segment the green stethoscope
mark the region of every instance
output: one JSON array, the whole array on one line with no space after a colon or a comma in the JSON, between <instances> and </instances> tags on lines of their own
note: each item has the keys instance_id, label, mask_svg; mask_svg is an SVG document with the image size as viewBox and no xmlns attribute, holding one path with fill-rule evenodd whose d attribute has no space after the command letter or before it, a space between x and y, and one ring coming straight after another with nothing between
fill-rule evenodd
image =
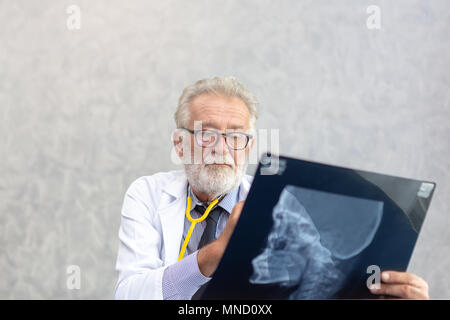
<instances>
[{"instance_id":1,"label":"green stethoscope","mask_svg":"<svg viewBox=\"0 0 450 320\"><path fill-rule=\"evenodd\" d=\"M201 217L196 219L192 218L190 213L191 205L191 197L189 191L189 185L188 188L187 204L186 209L186 216L187 218L191 223L190 227L183 244L178 258L178 261L182 260L188 243L195 227L197 223L199 223L206 219L210 212L218 202L219 202L223 199L224 195L222 195L210 203L204 213Z\"/></svg>"}]
</instances>

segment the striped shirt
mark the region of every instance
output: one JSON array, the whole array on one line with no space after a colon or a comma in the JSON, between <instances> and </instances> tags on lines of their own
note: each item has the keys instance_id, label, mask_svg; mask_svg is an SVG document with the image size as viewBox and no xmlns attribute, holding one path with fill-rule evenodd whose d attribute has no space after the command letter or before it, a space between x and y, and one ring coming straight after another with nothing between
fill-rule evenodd
<instances>
[{"instance_id":1,"label":"striped shirt","mask_svg":"<svg viewBox=\"0 0 450 320\"><path fill-rule=\"evenodd\" d=\"M207 222L205 220L197 224L194 229L186 249L184 258L180 261L166 268L163 275L162 285L163 291L163 299L167 300L190 299L200 287L212 278L206 277L200 272L197 261L198 246ZM216 239L222 233L228 220L228 218L239 198L239 185L225 196L217 205L221 210L218 221L216 231ZM206 203L202 203L189 188L188 191L191 197L191 217L195 219L200 217L201 213L196 209L196 205L207 205ZM191 223L185 216L183 236L180 245L180 251L190 227Z\"/></svg>"}]
</instances>

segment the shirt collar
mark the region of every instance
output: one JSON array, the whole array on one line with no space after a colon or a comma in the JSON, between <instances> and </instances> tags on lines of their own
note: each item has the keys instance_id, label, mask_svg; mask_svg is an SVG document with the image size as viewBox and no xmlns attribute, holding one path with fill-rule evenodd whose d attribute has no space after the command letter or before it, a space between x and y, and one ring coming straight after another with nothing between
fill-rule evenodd
<instances>
[{"instance_id":1,"label":"shirt collar","mask_svg":"<svg viewBox=\"0 0 450 320\"><path fill-rule=\"evenodd\" d=\"M225 197L219 202L218 206L222 207L224 209L229 213L231 213L235 205L238 201L239 191L240 186L236 186L232 191L225 195ZM191 212L196 206L197 205L205 205L207 204L201 202L196 196L189 186L189 193L191 197L192 203L191 208Z\"/></svg>"}]
</instances>

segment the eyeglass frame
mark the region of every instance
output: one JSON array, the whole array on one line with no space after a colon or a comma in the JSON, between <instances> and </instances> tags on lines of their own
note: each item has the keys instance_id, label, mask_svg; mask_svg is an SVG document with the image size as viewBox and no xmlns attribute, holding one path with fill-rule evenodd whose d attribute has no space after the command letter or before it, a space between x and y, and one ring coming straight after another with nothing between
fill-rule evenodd
<instances>
[{"instance_id":1,"label":"eyeglass frame","mask_svg":"<svg viewBox=\"0 0 450 320\"><path fill-rule=\"evenodd\" d=\"M235 131L226 133L223 133L215 129L205 129L193 130L182 127L181 127L177 129L182 129L187 131L194 135L194 141L195 139L197 145L203 148L212 148L216 146L219 140L218 138L215 143L214 143L210 146L204 146L199 144L197 140L196 135L198 132L205 131L211 131L216 132L218 136L222 136L225 137L225 142L228 147L233 150L242 150L246 149L249 143L249 141L254 137L252 136L254 135L239 131ZM230 146L227 141L227 135L232 133L239 133L244 135L247 139L245 146L242 148L236 149Z\"/></svg>"}]
</instances>

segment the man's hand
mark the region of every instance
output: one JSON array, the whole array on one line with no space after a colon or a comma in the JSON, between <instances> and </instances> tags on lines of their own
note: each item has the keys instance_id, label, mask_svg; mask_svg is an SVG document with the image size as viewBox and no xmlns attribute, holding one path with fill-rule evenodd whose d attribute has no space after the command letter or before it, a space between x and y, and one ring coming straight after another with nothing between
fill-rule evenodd
<instances>
[{"instance_id":1,"label":"man's hand","mask_svg":"<svg viewBox=\"0 0 450 320\"><path fill-rule=\"evenodd\" d=\"M380 298L387 299L393 298L408 299L429 299L428 286L427 282L415 274L405 272L387 271L383 271L381 277L380 289L370 289L371 293L381 295Z\"/></svg>"},{"instance_id":2,"label":"man's hand","mask_svg":"<svg viewBox=\"0 0 450 320\"><path fill-rule=\"evenodd\" d=\"M218 266L227 246L232 234L239 219L244 204L244 200L236 204L231 213L229 217L226 225L223 231L219 237L214 241L204 247L198 251L197 258L199 268L202 274L208 277L214 273Z\"/></svg>"}]
</instances>

